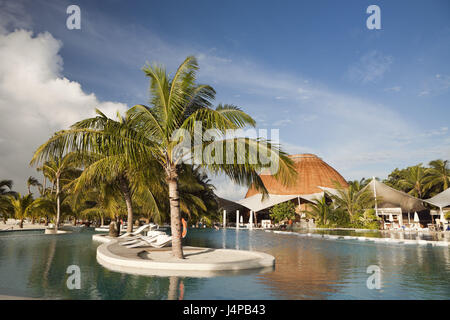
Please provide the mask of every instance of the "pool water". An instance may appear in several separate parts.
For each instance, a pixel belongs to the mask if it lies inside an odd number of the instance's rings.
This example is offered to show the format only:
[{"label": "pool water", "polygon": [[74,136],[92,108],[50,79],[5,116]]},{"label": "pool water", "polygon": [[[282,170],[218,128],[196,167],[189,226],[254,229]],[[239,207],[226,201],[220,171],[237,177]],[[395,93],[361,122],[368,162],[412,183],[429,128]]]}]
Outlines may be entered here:
[{"label": "pool water", "polygon": [[[255,273],[210,278],[168,277],[146,277],[113,272],[99,265],[96,260],[96,249],[99,243],[92,241],[92,233],[85,232],[62,235],[45,235],[40,232],[13,232],[0,234],[0,295],[54,299],[450,299],[450,248],[391,244],[354,241],[335,241],[270,233],[259,230],[237,230],[189,229],[185,245],[264,251],[276,257],[275,271],[266,273]],[[66,270],[69,265],[78,265],[81,271],[81,289],[68,289],[66,284],[68,276]],[[370,265],[377,265],[381,271],[381,289],[368,289],[366,282],[370,275],[366,271]]]}]

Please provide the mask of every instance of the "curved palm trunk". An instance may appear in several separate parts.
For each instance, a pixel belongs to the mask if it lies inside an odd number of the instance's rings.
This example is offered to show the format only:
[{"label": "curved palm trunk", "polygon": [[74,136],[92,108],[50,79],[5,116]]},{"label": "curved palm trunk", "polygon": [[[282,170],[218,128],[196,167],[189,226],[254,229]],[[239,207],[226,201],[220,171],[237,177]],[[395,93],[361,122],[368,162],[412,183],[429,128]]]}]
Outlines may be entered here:
[{"label": "curved palm trunk", "polygon": [[181,240],[181,227],[180,204],[179,193],[177,176],[173,172],[176,170],[172,169],[172,173],[168,179],[169,192],[170,208],[171,222],[172,244],[172,252],[173,256],[180,259],[184,259]]},{"label": "curved palm trunk", "polygon": [[121,192],[123,193],[124,199],[126,203],[128,216],[127,219],[127,232],[129,233],[133,232],[133,212],[132,205],[131,192],[129,186],[128,180],[123,176],[121,176],[119,181],[120,185]]}]

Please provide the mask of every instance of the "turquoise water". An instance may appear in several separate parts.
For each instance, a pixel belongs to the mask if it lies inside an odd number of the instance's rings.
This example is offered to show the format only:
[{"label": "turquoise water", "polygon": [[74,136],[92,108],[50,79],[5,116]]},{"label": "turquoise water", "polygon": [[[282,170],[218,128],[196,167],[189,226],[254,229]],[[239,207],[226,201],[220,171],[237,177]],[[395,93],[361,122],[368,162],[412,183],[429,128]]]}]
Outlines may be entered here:
[{"label": "turquoise water", "polygon": [[[96,263],[96,248],[98,243],[91,241],[92,233],[77,233],[57,236],[45,235],[39,232],[25,232],[5,233],[0,235],[0,295],[8,295],[52,299],[333,299],[450,299],[450,248],[408,245],[370,243],[355,241],[334,241],[269,233],[258,230],[192,230],[188,232],[187,245],[264,251],[276,257],[276,266],[274,272],[208,278],[152,277],[136,276],[109,271]],[[79,265],[81,272],[81,289],[69,290],[66,285],[67,277],[66,270],[69,265]],[[366,282],[368,276],[366,270],[369,265],[378,265],[381,269],[381,289],[367,289]]]}]

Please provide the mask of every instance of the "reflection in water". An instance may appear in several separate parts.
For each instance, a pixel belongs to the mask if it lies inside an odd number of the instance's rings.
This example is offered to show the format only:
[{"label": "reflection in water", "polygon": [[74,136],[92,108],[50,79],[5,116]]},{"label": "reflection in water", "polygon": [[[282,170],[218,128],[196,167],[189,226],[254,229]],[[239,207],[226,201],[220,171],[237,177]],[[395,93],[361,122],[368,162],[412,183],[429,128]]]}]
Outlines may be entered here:
[{"label": "reflection in water", "polygon": [[336,267],[341,264],[337,261],[340,257],[332,256],[328,256],[315,252],[311,248],[303,247],[296,249],[289,245],[278,246],[271,252],[275,254],[276,262],[275,271],[260,277],[260,281],[273,290],[282,299],[323,299],[329,294],[338,290],[333,286],[339,278],[339,271]]},{"label": "reflection in water", "polygon": [[[140,276],[110,271],[97,263],[96,258],[97,243],[92,242],[92,234],[84,233],[55,236],[23,231],[16,234],[0,235],[0,295],[11,295],[29,297],[63,299],[281,299],[450,299],[450,252],[449,248],[362,242],[355,240],[325,240],[269,233],[257,230],[200,230],[190,229],[185,245],[262,251],[274,255],[276,259],[275,270],[263,274],[253,271],[210,278]],[[376,265],[381,268],[382,290],[369,290],[366,286],[368,265]],[[69,290],[66,286],[68,265],[79,265],[81,272],[81,290]]]},{"label": "reflection in water", "polygon": [[222,248],[225,249],[226,247],[226,236],[227,232],[225,228],[223,229],[222,230]]},{"label": "reflection in water", "polygon": [[173,276],[169,277],[169,284],[168,295],[167,300],[183,300],[184,298],[184,285],[183,280],[176,276]]}]

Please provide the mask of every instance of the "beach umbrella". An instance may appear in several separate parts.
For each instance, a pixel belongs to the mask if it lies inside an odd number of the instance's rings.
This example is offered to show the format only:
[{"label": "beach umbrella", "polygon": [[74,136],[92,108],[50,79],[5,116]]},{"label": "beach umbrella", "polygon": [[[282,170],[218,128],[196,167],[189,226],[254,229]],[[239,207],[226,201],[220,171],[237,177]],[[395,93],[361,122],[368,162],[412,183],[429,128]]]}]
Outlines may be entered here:
[{"label": "beach umbrella", "polygon": [[414,222],[420,222],[420,220],[417,212],[415,212],[414,215]]},{"label": "beach umbrella", "polygon": [[394,221],[392,214],[389,214],[389,221],[392,222]]}]

